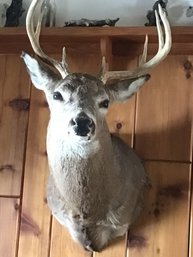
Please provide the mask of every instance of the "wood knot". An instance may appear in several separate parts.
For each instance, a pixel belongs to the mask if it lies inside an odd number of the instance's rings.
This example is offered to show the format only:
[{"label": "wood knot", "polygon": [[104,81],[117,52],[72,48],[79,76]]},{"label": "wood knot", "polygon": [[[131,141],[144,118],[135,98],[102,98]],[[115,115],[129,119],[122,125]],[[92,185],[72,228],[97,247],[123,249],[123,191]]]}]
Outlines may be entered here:
[{"label": "wood knot", "polygon": [[26,214],[22,214],[21,217],[21,230],[27,233],[28,231],[28,233],[32,233],[37,236],[39,236],[41,233],[41,231],[38,225],[33,221],[31,217],[27,216]]},{"label": "wood knot", "polygon": [[153,212],[156,219],[157,218],[160,216],[160,210],[157,208],[155,208]]},{"label": "wood knot", "polygon": [[0,166],[0,172],[6,171],[6,170],[11,172],[15,172],[15,169],[13,165],[7,164],[5,165]]},{"label": "wood knot", "polygon": [[186,77],[188,80],[191,76],[191,72],[193,71],[193,67],[192,63],[188,60],[186,60],[183,65],[184,69],[186,73]]},{"label": "wood knot", "polygon": [[180,199],[183,195],[183,190],[185,190],[185,185],[175,184],[177,185],[169,185],[165,187],[159,189],[159,195],[169,197],[171,197],[175,199]]},{"label": "wood knot", "polygon": [[160,248],[157,248],[156,250],[157,254],[160,254]]},{"label": "wood knot", "polygon": [[184,69],[187,70],[192,70],[193,67],[191,62],[188,60],[187,59],[184,63]]},{"label": "wood knot", "polygon": [[17,203],[14,204],[14,208],[17,212],[20,208],[20,205]]},{"label": "wood knot", "polygon": [[18,111],[28,111],[29,109],[30,104],[30,100],[28,99],[24,99],[16,98],[10,101],[9,102],[9,106],[15,110]]},{"label": "wood knot", "polygon": [[117,130],[120,130],[122,127],[122,123],[120,122],[119,121],[116,125]]},{"label": "wood knot", "polygon": [[142,248],[146,246],[146,239],[142,236],[135,235],[129,234],[128,241],[128,247],[133,248]]},{"label": "wood knot", "polygon": [[43,200],[43,201],[46,205],[48,203],[47,198],[48,197],[44,197]]}]

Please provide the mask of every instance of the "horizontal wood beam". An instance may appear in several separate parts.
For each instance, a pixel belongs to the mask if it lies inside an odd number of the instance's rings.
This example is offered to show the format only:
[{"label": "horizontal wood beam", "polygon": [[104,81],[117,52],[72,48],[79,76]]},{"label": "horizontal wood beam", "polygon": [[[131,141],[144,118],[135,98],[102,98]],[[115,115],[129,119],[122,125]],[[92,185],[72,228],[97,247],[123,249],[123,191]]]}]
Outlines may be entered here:
[{"label": "horizontal wood beam", "polygon": [[[64,45],[68,48],[83,52],[86,51],[90,53],[100,53],[100,42],[102,38],[108,38],[112,43],[112,50],[114,55],[130,55],[130,53],[140,53],[144,40],[145,34],[149,34],[149,54],[154,53],[157,46],[157,32],[155,27],[101,27],[79,28],[75,27],[61,28],[53,27],[55,28],[43,28],[40,39],[42,47],[47,53],[58,54]],[[9,53],[16,54],[21,53],[22,50],[32,52],[29,41],[26,34],[25,28],[20,27],[18,28],[0,28],[0,53]],[[171,54],[192,54],[193,44],[193,31],[192,27],[172,27],[173,46],[172,49]]]}]

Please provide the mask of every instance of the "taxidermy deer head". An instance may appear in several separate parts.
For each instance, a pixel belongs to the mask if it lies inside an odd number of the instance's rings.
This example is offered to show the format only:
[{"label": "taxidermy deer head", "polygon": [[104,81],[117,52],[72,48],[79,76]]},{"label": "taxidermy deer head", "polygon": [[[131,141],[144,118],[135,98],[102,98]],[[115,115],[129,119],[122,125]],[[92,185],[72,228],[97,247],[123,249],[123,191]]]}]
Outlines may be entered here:
[{"label": "taxidermy deer head", "polygon": [[[139,214],[143,205],[143,193],[148,182],[143,166],[140,160],[132,150],[118,138],[109,133],[105,119],[109,104],[115,101],[124,101],[134,94],[151,76],[146,72],[163,60],[169,53],[171,46],[171,36],[170,27],[166,15],[159,5],[159,15],[163,24],[163,29],[156,11],[156,17],[159,42],[159,48],[157,54],[150,60],[146,62],[147,48],[147,37],[144,45],[144,49],[140,64],[134,71],[106,71],[104,57],[102,77],[95,77],[87,74],[77,73],[70,73],[65,58],[65,49],[63,53],[62,62],[58,62],[45,54],[40,47],[39,38],[42,15],[34,31],[34,11],[38,3],[43,1],[32,0],[27,16],[26,22],[27,32],[34,51],[41,60],[37,60],[23,52],[22,56],[32,81],[35,87],[44,91],[48,102],[51,114],[47,134],[47,148],[49,167],[49,176],[47,188],[47,194],[48,204],[55,218],[68,229],[74,240],[80,243],[85,249],[93,251],[100,251],[111,239],[124,234]],[[59,70],[60,76],[53,72],[49,65]],[[113,79],[120,79],[115,84],[106,83]],[[162,30],[164,29],[165,37]]]}]

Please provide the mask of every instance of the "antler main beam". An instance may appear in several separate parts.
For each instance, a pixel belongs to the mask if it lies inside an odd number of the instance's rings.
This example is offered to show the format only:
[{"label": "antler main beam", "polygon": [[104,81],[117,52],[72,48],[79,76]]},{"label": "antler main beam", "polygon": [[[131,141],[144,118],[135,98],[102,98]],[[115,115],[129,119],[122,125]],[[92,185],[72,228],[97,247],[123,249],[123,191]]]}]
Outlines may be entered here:
[{"label": "antler main beam", "polygon": [[[119,79],[121,80],[142,75],[146,73],[150,69],[154,67],[158,64],[164,59],[165,59],[171,49],[172,41],[170,26],[166,14],[163,10],[159,4],[158,8],[159,14],[155,11],[157,31],[158,31],[158,41],[159,45],[157,53],[153,58],[146,62],[147,57],[148,39],[147,34],[145,40],[143,53],[138,66],[135,70],[131,71],[106,71],[106,64],[105,59],[103,56],[101,79],[105,83],[109,80]],[[44,14],[42,10],[40,14],[37,25],[35,31],[34,21],[35,9],[45,1],[43,0],[32,0],[27,14],[26,21],[26,28],[29,39],[32,47],[36,55],[40,57],[43,61],[57,69],[64,79],[68,74],[68,69],[66,59],[65,47],[63,48],[62,61],[60,62],[50,57],[44,53],[40,46],[39,39],[41,28],[42,19]],[[160,22],[159,15],[163,25],[163,30]]]},{"label": "antler main beam", "polygon": [[[165,59],[169,52],[171,48],[172,43],[172,39],[170,26],[166,14],[163,10],[160,5],[158,7],[159,11],[159,16],[158,16],[157,10],[156,12],[155,10],[156,21],[156,25],[158,33],[158,41],[159,45],[157,53],[153,58],[146,62],[147,55],[148,37],[146,34],[146,40],[145,40],[143,53],[138,67],[135,70],[131,71],[106,71],[105,68],[106,67],[105,62],[103,57],[103,70],[101,79],[105,84],[108,80],[121,79],[119,80],[127,79],[133,77],[139,76],[144,74],[150,69],[158,65],[161,61]],[[159,17],[160,16],[163,26],[165,34],[165,43],[164,41],[164,37],[162,27],[160,23],[160,21]]]},{"label": "antler main beam", "polygon": [[66,57],[65,51],[65,47],[63,48],[62,61],[60,62],[50,57],[43,52],[41,48],[39,43],[39,39],[41,28],[42,19],[44,14],[45,13],[41,12],[39,17],[36,29],[36,31],[35,32],[34,20],[35,10],[37,6],[37,5],[42,4],[44,0],[32,0],[32,1],[28,10],[26,18],[26,26],[27,34],[29,38],[31,45],[36,55],[42,59],[45,62],[50,65],[54,67],[58,70],[62,77],[63,78],[65,78],[68,74],[67,64],[65,59]]}]

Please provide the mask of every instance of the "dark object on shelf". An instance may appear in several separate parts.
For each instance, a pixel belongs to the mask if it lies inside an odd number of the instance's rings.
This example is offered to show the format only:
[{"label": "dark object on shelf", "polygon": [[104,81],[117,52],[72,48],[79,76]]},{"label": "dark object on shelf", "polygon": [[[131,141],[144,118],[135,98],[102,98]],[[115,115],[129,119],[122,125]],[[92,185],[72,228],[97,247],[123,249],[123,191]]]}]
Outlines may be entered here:
[{"label": "dark object on shelf", "polygon": [[188,18],[193,16],[193,6],[189,6],[186,11],[186,17],[188,17]]},{"label": "dark object on shelf", "polygon": [[5,27],[17,27],[19,24],[19,19],[22,15],[25,10],[22,7],[22,0],[12,0],[12,2],[11,4],[8,8],[6,14],[6,20]]},{"label": "dark object on shelf", "polygon": [[146,17],[147,17],[148,21],[148,23],[145,23],[145,26],[156,26],[156,23],[155,10],[159,11],[158,10],[158,6],[159,4],[166,13],[167,13],[166,7],[168,2],[168,0],[159,0],[155,2],[152,8],[152,10],[148,10]]},{"label": "dark object on shelf", "polygon": [[79,20],[71,20],[64,23],[64,26],[84,26],[88,27],[99,26],[115,26],[116,22],[120,21],[119,20],[119,18],[115,19],[111,19],[97,20],[91,20],[83,18]]}]

